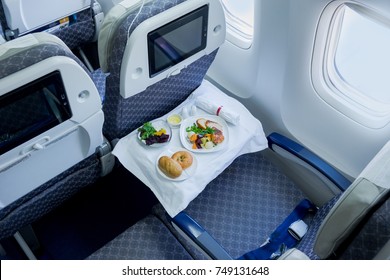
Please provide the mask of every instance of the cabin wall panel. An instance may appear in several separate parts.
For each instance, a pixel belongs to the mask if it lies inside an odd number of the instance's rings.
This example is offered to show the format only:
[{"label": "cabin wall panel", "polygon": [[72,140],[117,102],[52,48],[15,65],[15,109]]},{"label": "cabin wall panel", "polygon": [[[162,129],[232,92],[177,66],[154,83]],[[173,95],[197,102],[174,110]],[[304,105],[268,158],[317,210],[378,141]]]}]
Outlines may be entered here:
[{"label": "cabin wall panel", "polygon": [[[333,108],[322,100],[313,87],[311,77],[311,67],[314,43],[319,19],[324,8],[330,1],[293,0],[295,1],[276,0],[272,1],[255,1],[255,32],[252,47],[248,50],[241,49],[228,42],[223,45],[217,57],[208,74],[210,79],[245,104],[248,108],[263,124],[266,133],[279,132],[296,140],[329,162],[350,178],[357,176],[367,163],[390,137],[390,125],[386,126],[380,129],[372,129],[362,126]],[[382,0],[366,0],[361,2],[390,15],[390,1]]]}]

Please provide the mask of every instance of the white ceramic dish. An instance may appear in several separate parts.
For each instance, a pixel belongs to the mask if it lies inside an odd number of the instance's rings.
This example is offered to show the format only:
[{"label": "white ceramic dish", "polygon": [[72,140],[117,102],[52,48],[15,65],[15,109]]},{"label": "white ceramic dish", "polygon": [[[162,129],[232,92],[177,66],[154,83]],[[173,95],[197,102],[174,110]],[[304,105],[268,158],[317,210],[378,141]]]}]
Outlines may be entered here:
[{"label": "white ceramic dish", "polygon": [[164,178],[173,181],[183,181],[191,177],[195,174],[197,167],[198,164],[195,155],[191,153],[191,154],[193,158],[193,162],[191,166],[186,169],[184,169],[182,173],[179,177],[175,178],[168,177],[168,176],[164,174],[161,170],[158,165],[158,161],[160,157],[165,156],[171,157],[175,152],[186,150],[181,147],[178,147],[174,148],[170,148],[159,155],[156,160],[156,168],[158,173]]},{"label": "white ceramic dish", "polygon": [[146,140],[142,140],[140,136],[142,134],[139,132],[137,133],[137,137],[140,141],[140,143],[147,147],[150,147],[157,148],[166,146],[170,141],[172,136],[172,131],[170,127],[167,123],[166,121],[161,120],[151,121],[152,126],[158,131],[161,129],[165,129],[167,134],[169,135],[169,138],[167,142],[161,143],[155,143],[151,145],[147,145],[146,142]]},{"label": "white ceramic dish", "polygon": [[[199,116],[193,116],[186,119],[182,122],[180,129],[180,139],[183,146],[188,150],[195,153],[208,153],[220,151],[224,149],[227,145],[229,140],[228,129],[227,123],[221,118],[217,116],[207,115],[201,115]],[[213,121],[220,124],[222,126],[222,130],[224,137],[224,141],[221,143],[210,149],[192,149],[192,144],[189,140],[187,135],[188,135],[186,129],[194,124],[196,124],[196,120],[200,118],[204,118],[208,120]]]},{"label": "white ceramic dish", "polygon": [[179,114],[172,114],[167,117],[167,123],[168,123],[170,127],[175,128],[179,128],[183,120],[182,116]]}]

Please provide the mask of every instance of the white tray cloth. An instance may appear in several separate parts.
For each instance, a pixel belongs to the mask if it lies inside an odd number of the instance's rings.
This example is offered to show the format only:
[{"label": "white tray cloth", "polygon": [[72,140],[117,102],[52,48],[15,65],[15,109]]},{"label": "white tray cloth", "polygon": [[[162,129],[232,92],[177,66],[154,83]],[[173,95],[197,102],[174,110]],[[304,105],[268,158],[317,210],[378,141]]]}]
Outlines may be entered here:
[{"label": "white tray cloth", "polygon": [[[214,102],[233,109],[240,115],[240,123],[237,125],[228,124],[229,133],[229,138],[225,149],[217,152],[207,153],[193,153],[197,159],[197,168],[195,174],[191,177],[183,181],[173,181],[162,177],[157,171],[156,162],[160,154],[165,150],[180,147],[185,150],[180,141],[179,133],[180,129],[172,128],[172,138],[169,144],[159,148],[149,147],[141,144],[137,136],[137,129],[120,140],[114,148],[113,153],[125,167],[151,189],[170,216],[173,217],[186,208],[191,201],[201,193],[208,183],[218,176],[221,172],[231,164],[235,158],[243,154],[255,152],[265,149],[268,145],[261,123],[255,118],[251,114],[241,103],[225,94],[208,82],[204,81],[201,86],[190,95],[187,100],[161,119],[166,120],[166,117],[172,113],[180,113],[182,107],[195,104],[195,99],[199,96],[205,96]],[[208,114],[198,108],[197,114],[202,115]]]}]

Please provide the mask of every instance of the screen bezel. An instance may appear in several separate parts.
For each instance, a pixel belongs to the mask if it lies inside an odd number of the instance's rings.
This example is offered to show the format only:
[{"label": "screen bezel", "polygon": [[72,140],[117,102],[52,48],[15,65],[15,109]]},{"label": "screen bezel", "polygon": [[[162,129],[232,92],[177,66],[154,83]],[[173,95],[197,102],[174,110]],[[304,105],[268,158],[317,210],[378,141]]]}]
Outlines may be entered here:
[{"label": "screen bezel", "polygon": [[[169,23],[164,25],[153,31],[149,32],[147,36],[148,46],[149,77],[151,78],[155,76],[169,68],[183,61],[189,57],[193,55],[206,48],[207,42],[208,18],[208,12],[209,8],[207,4]],[[171,60],[170,63],[166,64],[161,67],[156,67],[156,59],[154,50],[156,45],[155,41],[163,37],[164,35],[171,32],[184,25],[200,18],[202,19],[201,36],[201,45],[192,49],[191,51],[186,53],[175,60]]]},{"label": "screen bezel", "polygon": [[[61,111],[61,120],[56,117],[51,119],[46,123],[39,125],[31,125],[27,131],[20,135],[15,136],[8,141],[4,141],[4,143],[0,143],[0,155],[5,153],[37,136],[46,131],[56,126],[72,117],[72,113],[60,71],[54,71],[34,81],[24,85],[5,94],[0,97],[0,108],[3,108],[20,100],[34,94],[43,89],[51,86],[55,86],[55,96],[57,100],[58,107]],[[52,116],[55,115],[52,111]]]}]

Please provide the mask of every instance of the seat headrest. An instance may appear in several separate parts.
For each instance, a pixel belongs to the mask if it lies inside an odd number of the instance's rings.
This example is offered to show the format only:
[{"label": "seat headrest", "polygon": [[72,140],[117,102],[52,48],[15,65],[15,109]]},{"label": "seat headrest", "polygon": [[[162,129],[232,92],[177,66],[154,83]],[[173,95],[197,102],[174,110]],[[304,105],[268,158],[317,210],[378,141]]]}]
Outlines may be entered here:
[{"label": "seat headrest", "polygon": [[99,33],[98,44],[98,51],[100,66],[103,72],[108,72],[108,65],[109,53],[112,48],[113,38],[115,35],[115,33],[126,17],[133,13],[143,5],[151,0],[144,1],[145,3],[141,0],[124,0],[113,7],[105,16],[101,29]]},{"label": "seat headrest", "polygon": [[0,45],[0,59],[2,60],[25,50],[41,44],[46,44],[50,43],[59,45],[71,53],[71,51],[65,43],[57,37],[47,33],[34,33],[18,38],[18,40],[12,40]]},{"label": "seat headrest", "polygon": [[[120,68],[120,93],[122,97],[127,98],[143,91],[148,87],[172,75],[179,74],[181,70],[202,57],[215,51],[225,40],[225,19],[223,9],[219,1],[205,0],[153,0],[126,0],[113,7],[106,17],[99,35],[99,59],[103,70],[111,73],[115,70],[110,68]],[[110,63],[113,56],[122,58],[120,63]],[[115,41],[121,36],[119,44]],[[121,43],[124,47],[118,47]]]},{"label": "seat headrest", "polygon": [[4,16],[7,22],[8,27],[12,30],[16,30],[20,35],[33,32],[50,24],[58,23],[58,29],[61,24],[62,27],[66,25],[66,22],[60,22],[59,19],[63,19],[85,9],[89,9],[93,0],[62,1],[64,0],[37,0],[33,1],[15,0],[2,0],[2,4],[4,9]]},{"label": "seat headrest", "polygon": [[352,184],[341,196],[325,218],[319,229],[314,247],[314,252],[322,259],[328,258],[350,235],[352,232],[371,209],[386,197],[390,190],[390,140],[370,162]]}]

